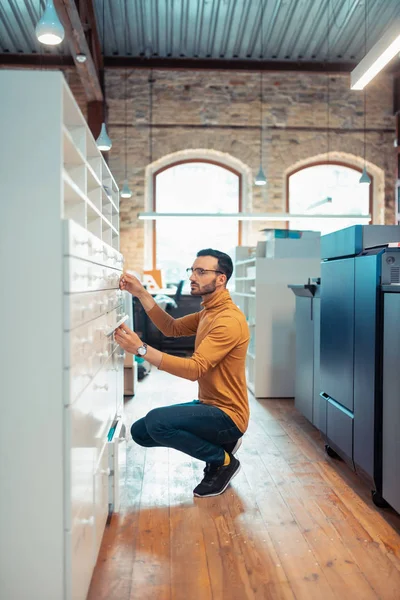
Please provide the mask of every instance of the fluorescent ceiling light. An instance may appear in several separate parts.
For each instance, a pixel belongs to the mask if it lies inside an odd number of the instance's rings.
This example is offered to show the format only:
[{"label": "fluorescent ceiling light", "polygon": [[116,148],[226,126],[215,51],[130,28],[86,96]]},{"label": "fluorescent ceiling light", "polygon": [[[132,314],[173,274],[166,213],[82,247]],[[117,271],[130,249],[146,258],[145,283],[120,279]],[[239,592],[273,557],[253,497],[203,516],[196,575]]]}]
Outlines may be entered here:
[{"label": "fluorescent ceiling light", "polygon": [[371,49],[351,73],[351,90],[362,90],[400,51],[400,20],[397,20]]},{"label": "fluorescent ceiling light", "polygon": [[356,219],[370,221],[372,215],[348,214],[312,214],[268,213],[165,213],[149,212],[147,213],[139,213],[138,218],[141,220],[150,220],[199,217],[204,218],[224,218],[241,221],[276,221],[274,222],[304,219]]}]

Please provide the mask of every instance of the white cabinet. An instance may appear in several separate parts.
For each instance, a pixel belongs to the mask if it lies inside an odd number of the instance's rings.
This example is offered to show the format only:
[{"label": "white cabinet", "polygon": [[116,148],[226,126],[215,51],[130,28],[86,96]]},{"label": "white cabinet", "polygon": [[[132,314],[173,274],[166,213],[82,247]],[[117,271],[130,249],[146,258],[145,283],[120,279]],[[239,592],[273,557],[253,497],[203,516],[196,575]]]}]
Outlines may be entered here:
[{"label": "white cabinet", "polygon": [[119,249],[119,193],[115,182],[61,73],[57,72],[2,70],[0,74],[1,103],[0,129],[6,143],[0,145],[1,194],[0,249],[2,268],[0,311],[3,316],[0,391],[2,413],[0,439],[2,493],[0,503],[0,597],[36,600],[85,600],[109,510],[118,506],[119,486],[124,477],[123,376],[123,353],[107,333],[124,315],[123,296],[118,288],[123,262]]},{"label": "white cabinet", "polygon": [[262,241],[257,248],[245,247],[236,247],[235,271],[235,291],[233,295],[234,301],[245,314],[250,330],[250,340],[246,362],[247,385],[256,398],[275,398],[294,397],[295,371],[295,296],[287,286],[291,284],[305,284],[309,278],[319,277],[320,271],[320,259],[318,255],[308,258],[267,258],[255,255],[266,251]]}]

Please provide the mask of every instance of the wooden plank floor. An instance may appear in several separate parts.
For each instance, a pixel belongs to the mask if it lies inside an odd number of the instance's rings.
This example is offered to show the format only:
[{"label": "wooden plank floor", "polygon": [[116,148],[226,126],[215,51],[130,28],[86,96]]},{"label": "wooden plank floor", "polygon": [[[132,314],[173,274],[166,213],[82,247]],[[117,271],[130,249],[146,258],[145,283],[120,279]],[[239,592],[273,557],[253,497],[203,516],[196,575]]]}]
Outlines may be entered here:
[{"label": "wooden plank floor", "polygon": [[[343,463],[327,457],[319,433],[294,409],[293,400],[251,400],[251,422],[238,455],[243,469],[222,496],[207,499],[193,498],[192,490],[202,477],[203,464],[174,450],[158,448],[146,450],[130,442],[128,446],[128,474],[120,515],[114,515],[106,529],[87,600],[254,600],[400,600],[400,517],[390,509],[383,511],[373,505],[368,487]],[[137,396],[125,403],[127,423],[133,422],[153,407],[192,400],[197,395],[197,385],[153,369],[150,375],[140,383]]]}]

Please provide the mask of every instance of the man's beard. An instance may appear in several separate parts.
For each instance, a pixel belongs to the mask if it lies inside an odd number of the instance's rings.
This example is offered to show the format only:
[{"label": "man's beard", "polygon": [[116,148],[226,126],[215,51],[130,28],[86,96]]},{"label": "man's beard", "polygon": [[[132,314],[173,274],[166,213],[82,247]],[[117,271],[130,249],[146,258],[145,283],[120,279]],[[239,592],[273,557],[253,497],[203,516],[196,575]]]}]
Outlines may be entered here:
[{"label": "man's beard", "polygon": [[191,295],[196,296],[202,296],[210,294],[216,291],[216,281],[215,279],[213,283],[207,284],[203,286],[197,285],[193,288],[191,286]]}]

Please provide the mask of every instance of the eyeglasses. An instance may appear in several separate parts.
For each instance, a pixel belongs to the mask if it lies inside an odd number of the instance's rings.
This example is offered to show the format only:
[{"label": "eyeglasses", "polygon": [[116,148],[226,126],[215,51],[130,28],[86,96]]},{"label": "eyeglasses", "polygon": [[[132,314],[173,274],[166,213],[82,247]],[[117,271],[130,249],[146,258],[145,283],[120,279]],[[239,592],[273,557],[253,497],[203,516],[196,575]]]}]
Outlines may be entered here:
[{"label": "eyeglasses", "polygon": [[186,271],[188,277],[191,277],[193,273],[197,276],[202,276],[207,272],[214,272],[222,274],[224,274],[222,271],[218,270],[207,269],[199,268],[187,268]]}]

